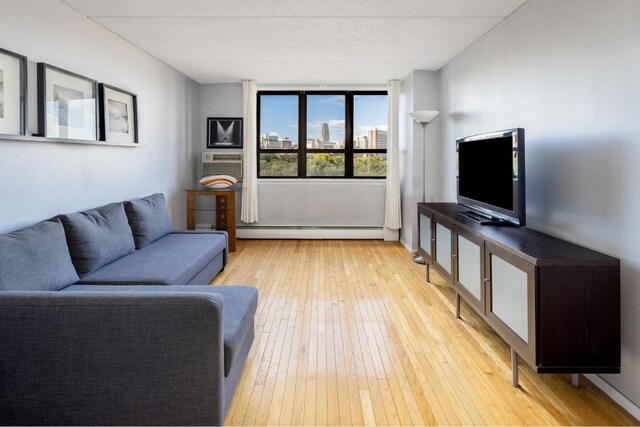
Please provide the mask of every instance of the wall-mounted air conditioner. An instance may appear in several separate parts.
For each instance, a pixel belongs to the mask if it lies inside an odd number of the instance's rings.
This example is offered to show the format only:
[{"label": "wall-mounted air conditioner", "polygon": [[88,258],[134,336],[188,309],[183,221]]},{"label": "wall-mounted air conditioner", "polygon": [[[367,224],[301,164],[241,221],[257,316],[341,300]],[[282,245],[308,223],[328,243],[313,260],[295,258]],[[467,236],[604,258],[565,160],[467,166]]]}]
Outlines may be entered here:
[{"label": "wall-mounted air conditioner", "polygon": [[243,157],[241,148],[237,150],[227,149],[220,149],[216,150],[211,150],[203,151],[202,153],[200,165],[200,178],[211,175],[229,175],[234,177],[239,180],[242,180],[242,167]]}]

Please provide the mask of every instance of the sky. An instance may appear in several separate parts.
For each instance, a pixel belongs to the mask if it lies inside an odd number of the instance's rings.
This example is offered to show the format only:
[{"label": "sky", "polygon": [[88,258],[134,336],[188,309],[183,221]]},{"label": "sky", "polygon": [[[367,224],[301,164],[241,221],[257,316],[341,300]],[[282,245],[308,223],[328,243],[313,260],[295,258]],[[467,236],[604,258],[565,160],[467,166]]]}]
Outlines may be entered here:
[{"label": "sky", "polygon": [[[298,127],[297,123],[298,109],[298,95],[270,95],[260,97],[260,134],[276,132],[280,138],[289,137],[294,143],[298,143]],[[331,140],[340,141],[345,139],[345,97],[341,95],[307,95],[307,136],[314,138],[320,137],[322,123],[329,123]],[[387,95],[354,95],[354,130],[355,136],[362,136],[367,134],[368,130],[375,128],[386,130],[387,116]]]}]

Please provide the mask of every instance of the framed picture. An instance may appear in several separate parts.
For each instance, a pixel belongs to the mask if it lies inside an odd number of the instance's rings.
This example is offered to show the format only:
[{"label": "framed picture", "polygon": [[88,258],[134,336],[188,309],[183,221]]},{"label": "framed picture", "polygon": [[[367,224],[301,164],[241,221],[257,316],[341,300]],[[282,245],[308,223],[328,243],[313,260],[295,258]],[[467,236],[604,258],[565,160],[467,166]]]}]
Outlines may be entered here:
[{"label": "framed picture", "polygon": [[69,139],[89,140],[98,141],[97,90],[97,81],[44,63],[38,63],[38,109],[40,134],[45,137]]},{"label": "framed picture", "polygon": [[27,57],[2,49],[0,49],[0,134],[11,135],[26,135],[27,102],[26,98],[27,84]]},{"label": "framed picture", "polygon": [[210,118],[207,119],[207,148],[242,148],[243,142],[243,118]]},{"label": "framed picture", "polygon": [[138,143],[137,95],[126,91],[103,83],[99,83],[99,102],[100,132],[101,140],[108,142],[127,143]]}]

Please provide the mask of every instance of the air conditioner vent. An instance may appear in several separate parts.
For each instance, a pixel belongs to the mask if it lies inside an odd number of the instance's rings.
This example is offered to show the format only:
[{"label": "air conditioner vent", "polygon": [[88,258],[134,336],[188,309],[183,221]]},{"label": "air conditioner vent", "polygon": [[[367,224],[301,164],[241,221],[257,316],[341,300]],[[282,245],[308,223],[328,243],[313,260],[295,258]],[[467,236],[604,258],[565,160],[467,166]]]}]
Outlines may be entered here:
[{"label": "air conditioner vent", "polygon": [[222,174],[232,176],[242,181],[242,163],[243,161],[242,150],[228,150],[210,150],[202,152],[200,167],[200,178],[211,175],[218,175]]}]

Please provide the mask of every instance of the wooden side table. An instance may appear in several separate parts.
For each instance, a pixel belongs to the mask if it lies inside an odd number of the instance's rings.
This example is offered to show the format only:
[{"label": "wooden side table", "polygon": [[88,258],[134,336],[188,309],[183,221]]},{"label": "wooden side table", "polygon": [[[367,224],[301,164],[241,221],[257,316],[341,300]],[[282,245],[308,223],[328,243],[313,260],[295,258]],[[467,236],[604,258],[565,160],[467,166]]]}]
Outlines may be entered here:
[{"label": "wooden side table", "polygon": [[235,200],[236,190],[232,189],[224,189],[220,190],[186,190],[187,196],[187,230],[195,230],[196,224],[195,219],[195,215],[198,210],[196,207],[196,196],[211,196],[215,197],[215,206],[216,230],[224,230],[228,232],[229,247],[229,251],[235,252],[236,248],[236,204]]}]

